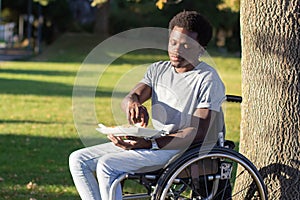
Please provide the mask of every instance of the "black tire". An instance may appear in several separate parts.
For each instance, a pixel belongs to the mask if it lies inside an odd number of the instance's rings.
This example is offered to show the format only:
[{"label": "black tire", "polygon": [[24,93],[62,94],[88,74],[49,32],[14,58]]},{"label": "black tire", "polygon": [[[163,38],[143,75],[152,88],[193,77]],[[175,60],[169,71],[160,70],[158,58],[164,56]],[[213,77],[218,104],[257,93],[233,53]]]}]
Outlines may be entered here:
[{"label": "black tire", "polygon": [[[167,199],[174,200],[218,199],[220,200],[231,199],[258,199],[267,200],[267,191],[262,178],[255,166],[245,157],[232,149],[216,147],[209,151],[199,153],[199,148],[192,149],[187,152],[167,168],[158,181],[154,191],[154,195],[152,199],[157,200],[163,200]],[[238,186],[235,187],[236,180],[242,178],[247,178],[248,182],[237,191]],[[195,176],[195,172],[191,172],[191,165],[198,166],[199,169],[193,170],[200,176]],[[210,164],[210,168],[215,168],[214,173],[206,166]],[[221,173],[222,170],[225,173]],[[192,177],[191,173],[194,174]]]}]

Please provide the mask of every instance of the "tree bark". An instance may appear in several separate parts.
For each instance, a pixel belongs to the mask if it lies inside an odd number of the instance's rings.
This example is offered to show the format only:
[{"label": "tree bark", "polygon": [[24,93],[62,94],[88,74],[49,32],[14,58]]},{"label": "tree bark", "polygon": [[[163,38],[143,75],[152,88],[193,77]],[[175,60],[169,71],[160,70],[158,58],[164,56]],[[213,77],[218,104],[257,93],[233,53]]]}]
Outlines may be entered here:
[{"label": "tree bark", "polygon": [[108,36],[109,34],[109,20],[110,0],[107,0],[106,2],[98,6],[97,9],[95,17],[94,29],[94,33],[103,36],[104,38]]},{"label": "tree bark", "polygon": [[[269,199],[300,199],[300,143],[299,138],[300,126],[300,24],[299,0],[241,0],[241,7],[242,61],[242,95],[243,97],[240,148],[240,152],[250,159],[259,169],[267,186],[269,195]],[[239,185],[243,186],[243,183],[237,183],[236,188]]]}]

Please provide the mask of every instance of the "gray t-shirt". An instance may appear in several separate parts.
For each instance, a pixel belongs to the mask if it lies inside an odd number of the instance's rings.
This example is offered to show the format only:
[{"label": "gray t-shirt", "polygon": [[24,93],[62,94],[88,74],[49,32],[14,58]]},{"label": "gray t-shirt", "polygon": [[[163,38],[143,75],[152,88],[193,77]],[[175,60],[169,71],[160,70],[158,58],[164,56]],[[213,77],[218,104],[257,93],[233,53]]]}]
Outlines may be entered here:
[{"label": "gray t-shirt", "polygon": [[155,129],[173,132],[190,126],[191,121],[191,117],[196,109],[197,108],[207,108],[219,112],[221,111],[221,105],[225,98],[225,89],[223,84],[215,69],[203,62],[196,66],[193,70],[183,73],[177,73],[169,61],[161,61],[153,64],[149,67],[144,77],[141,81],[152,88],[152,123]]}]

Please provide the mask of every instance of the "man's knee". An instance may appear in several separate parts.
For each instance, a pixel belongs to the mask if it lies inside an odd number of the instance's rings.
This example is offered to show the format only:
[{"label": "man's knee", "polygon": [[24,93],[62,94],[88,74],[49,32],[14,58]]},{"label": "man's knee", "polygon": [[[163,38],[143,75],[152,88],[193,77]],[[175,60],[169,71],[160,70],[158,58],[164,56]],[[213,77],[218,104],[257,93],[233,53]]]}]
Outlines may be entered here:
[{"label": "man's knee", "polygon": [[100,158],[99,159],[97,163],[97,172],[98,176],[107,177],[117,176],[123,173],[121,169],[120,171],[120,167],[123,167],[121,166],[117,167],[116,165],[120,165],[118,163],[118,158],[115,157],[108,154]]},{"label": "man's knee", "polygon": [[81,154],[80,150],[78,150],[73,152],[72,152],[69,157],[69,167],[70,171],[79,170],[81,170],[82,169],[84,164],[83,159],[82,152]]},{"label": "man's knee", "polygon": [[110,174],[113,169],[111,169],[111,167],[109,165],[110,160],[109,156],[104,156],[100,158],[99,159],[97,163],[97,174],[103,174],[101,175]]}]

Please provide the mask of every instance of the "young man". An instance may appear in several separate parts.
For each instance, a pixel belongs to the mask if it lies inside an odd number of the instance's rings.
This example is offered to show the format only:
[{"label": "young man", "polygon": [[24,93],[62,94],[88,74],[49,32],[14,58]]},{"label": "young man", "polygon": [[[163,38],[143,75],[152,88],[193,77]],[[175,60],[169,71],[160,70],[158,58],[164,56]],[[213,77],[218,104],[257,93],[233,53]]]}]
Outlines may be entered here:
[{"label": "young man", "polygon": [[[147,109],[142,105],[146,100],[152,99],[152,124],[158,130],[164,130],[170,134],[149,140],[138,137],[127,137],[128,140],[112,135],[107,136],[112,142],[82,149],[72,153],[69,160],[70,170],[76,187],[82,199],[90,200],[95,199],[109,200],[109,190],[113,181],[122,174],[130,172],[144,172],[154,170],[162,167],[171,159],[193,143],[203,142],[206,136],[213,135],[211,132],[221,131],[223,124],[216,127],[211,126],[221,115],[221,104],[225,97],[223,84],[215,70],[205,63],[199,61],[199,57],[203,52],[212,35],[212,29],[208,21],[198,13],[193,11],[185,11],[176,15],[170,22],[169,26],[170,30],[168,50],[170,61],[163,61],[152,64],[141,81],[136,86],[123,100],[122,107],[127,114],[129,123],[133,124],[138,123],[145,127],[148,123],[148,116]],[[116,199],[122,199],[121,185],[119,186],[116,195]]]}]

